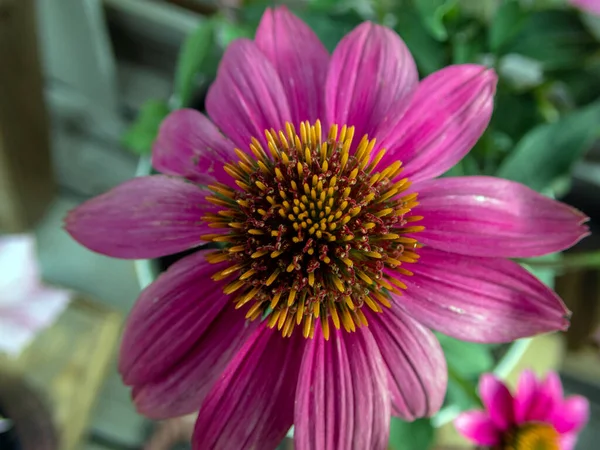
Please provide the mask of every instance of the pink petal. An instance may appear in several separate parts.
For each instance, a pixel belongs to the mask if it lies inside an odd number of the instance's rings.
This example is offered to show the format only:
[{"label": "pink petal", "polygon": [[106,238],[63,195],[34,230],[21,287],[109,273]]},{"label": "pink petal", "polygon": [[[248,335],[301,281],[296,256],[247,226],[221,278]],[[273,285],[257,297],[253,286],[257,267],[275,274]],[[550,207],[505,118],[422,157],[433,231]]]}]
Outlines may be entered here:
[{"label": "pink petal", "polygon": [[430,416],[437,412],[442,405],[445,396],[447,383],[447,370],[444,354],[438,341],[431,331],[421,325],[394,305],[391,309],[385,309],[382,314],[368,313],[369,330],[371,331],[388,370],[389,389],[392,396],[392,413],[408,421],[421,417]]},{"label": "pink petal", "polygon": [[200,251],[180,260],[173,265],[141,293],[128,318],[122,342],[119,369],[126,384],[135,385],[146,383],[162,375],[190,351],[198,342],[206,332],[220,312],[232,299],[221,292],[227,281],[214,282],[210,277],[227,266],[227,263],[215,264],[208,263],[205,258],[207,251]]},{"label": "pink petal", "polygon": [[500,431],[505,431],[511,427],[514,423],[513,402],[513,398],[507,387],[492,374],[485,374],[481,377],[479,386],[480,396],[491,420]]},{"label": "pink petal", "polygon": [[415,275],[402,279],[408,287],[404,296],[395,296],[395,302],[425,326],[462,340],[487,343],[512,341],[516,339],[541,333],[566,329],[568,325],[568,311],[556,294],[516,263],[504,259],[469,257],[424,247],[418,250],[421,257],[417,263],[409,267]]},{"label": "pink petal", "polygon": [[333,53],[327,78],[326,94],[327,119],[329,124],[352,125],[356,128],[355,134],[357,143],[366,133],[372,138],[378,136],[378,130],[386,129],[395,124],[405,111],[418,82],[418,75],[414,61],[407,47],[397,34],[390,29],[366,21],[357,27],[340,41]]},{"label": "pink petal", "polygon": [[215,210],[213,206],[205,200],[207,193],[194,185],[183,180],[160,175],[132,179],[102,195],[87,201],[70,212],[65,220],[66,230],[76,241],[93,251],[117,258],[137,259],[154,258],[183,251],[202,244],[201,236],[213,231],[200,220],[204,213]]},{"label": "pink petal", "polygon": [[520,375],[514,400],[514,412],[516,423],[521,424],[527,421],[527,415],[536,396],[539,388],[539,385],[536,376],[533,371],[527,369],[522,371]]},{"label": "pink petal", "polygon": [[253,136],[265,145],[264,131],[268,129],[284,130],[285,122],[292,119],[284,87],[274,67],[252,41],[245,39],[238,39],[229,45],[220,63],[216,80],[209,90],[206,101],[206,106],[210,117],[221,130],[238,146],[243,149],[247,149]]},{"label": "pink petal", "polygon": [[552,398],[554,403],[558,404],[558,403],[562,402],[564,395],[563,390],[562,383],[559,376],[557,372],[548,372],[545,378],[540,385],[540,389],[544,391]]},{"label": "pink petal", "polygon": [[158,136],[153,146],[152,159],[152,164],[155,169],[165,174],[180,176],[201,184],[211,184],[215,180],[235,186],[233,180],[223,169],[224,164],[238,159],[233,150],[234,145],[222,135],[206,116],[192,109],[183,109],[173,112],[162,122]]},{"label": "pink petal", "polygon": [[197,450],[214,449],[249,449],[274,450],[282,440],[293,423],[294,402],[303,349],[307,342],[300,333],[296,332],[291,338],[283,338],[279,331],[267,328],[263,323],[227,368],[223,376],[210,393],[201,407],[196,424],[193,440],[193,448]]},{"label": "pink petal", "polygon": [[570,247],[589,234],[588,228],[581,224],[588,219],[581,213],[565,204],[543,196],[521,184],[503,179],[483,176],[442,178],[418,184],[414,190],[419,192],[419,205],[414,211],[425,218],[418,223],[426,228],[417,234],[419,241],[439,249],[462,254],[491,257],[533,257],[563,250]]},{"label": "pink petal", "polygon": [[442,174],[459,162],[471,149],[487,127],[493,110],[493,97],[497,80],[495,73],[482,66],[472,65],[458,65],[445,68],[425,78],[419,85],[406,113],[398,125],[386,136],[382,136],[381,146],[389,151],[381,161],[382,167],[397,160],[401,161],[405,164],[404,176],[409,176],[413,182],[432,178]]},{"label": "pink petal", "polygon": [[594,15],[600,15],[600,0],[569,0],[572,5]]},{"label": "pink petal", "polygon": [[574,450],[578,439],[578,437],[577,433],[569,433],[561,436],[560,437],[560,450]]},{"label": "pink petal", "polygon": [[[245,318],[247,310],[237,310],[231,305],[227,305],[192,345],[191,340],[183,343],[191,344],[190,350],[160,376],[140,385],[136,385],[133,390],[133,399],[139,412],[148,417],[157,420],[180,416],[196,412],[214,384],[222,375],[228,364],[258,325],[259,321],[247,322]],[[182,332],[181,328],[174,331]]]},{"label": "pink petal", "polygon": [[501,434],[487,414],[483,411],[469,411],[459,415],[455,420],[454,424],[458,432],[465,437],[478,445],[489,446],[500,444]]},{"label": "pink petal", "polygon": [[560,434],[569,433],[575,431],[579,431],[587,422],[589,418],[589,401],[585,398],[581,396],[571,396],[562,401],[555,410],[551,421],[553,425]]},{"label": "pink petal", "polygon": [[387,447],[391,413],[386,370],[376,343],[366,327],[352,334],[341,331],[333,331],[329,341],[325,341],[318,326],[314,338],[308,341],[302,363],[295,408],[295,427],[294,442],[296,450],[341,450],[358,449],[383,450]]},{"label": "pink petal", "polygon": [[318,119],[324,120],[325,108],[325,100],[324,91],[329,59],[329,54],[314,32],[301,20],[283,6],[272,9],[268,8],[263,15],[256,33],[255,41],[257,46],[269,59],[277,71],[281,80],[288,100],[293,122],[296,126],[302,121],[309,120],[312,124]]},{"label": "pink petal", "polygon": [[534,396],[528,409],[526,412],[525,417],[527,422],[550,422],[550,419],[553,417],[555,409],[559,406],[554,401],[554,400],[548,392],[538,387],[538,390]]}]

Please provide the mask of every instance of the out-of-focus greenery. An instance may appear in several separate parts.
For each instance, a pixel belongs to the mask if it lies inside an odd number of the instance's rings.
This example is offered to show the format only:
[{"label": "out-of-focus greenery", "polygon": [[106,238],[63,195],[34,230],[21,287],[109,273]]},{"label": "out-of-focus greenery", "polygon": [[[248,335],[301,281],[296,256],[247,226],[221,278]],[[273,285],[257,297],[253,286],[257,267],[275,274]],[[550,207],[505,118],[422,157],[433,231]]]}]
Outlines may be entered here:
[{"label": "out-of-focus greenery", "polygon": [[[422,78],[450,64],[476,63],[494,67],[499,77],[494,113],[489,127],[472,152],[446,175],[492,175],[519,181],[546,195],[557,195],[559,186],[565,186],[573,166],[600,135],[600,21],[570,7],[562,0],[298,0],[291,2],[266,2],[262,0],[244,0],[238,9],[221,12],[203,21],[198,30],[190,36],[181,50],[172,99],[149,100],[124,140],[125,145],[140,154],[148,153],[161,121],[169,110],[192,105],[193,94],[204,88],[214,75],[222,52],[231,41],[240,37],[252,37],[265,7],[284,3],[311,26],[331,52],[346,33],[366,19],[392,27],[405,41],[412,53]],[[480,374],[493,368],[492,347],[466,343],[439,336],[449,365],[449,386],[446,402],[461,410],[478,404],[475,384]],[[425,450],[434,443],[431,420],[420,420],[410,424],[393,419],[390,447]],[[548,268],[537,274],[546,282],[552,282],[554,269]]]}]

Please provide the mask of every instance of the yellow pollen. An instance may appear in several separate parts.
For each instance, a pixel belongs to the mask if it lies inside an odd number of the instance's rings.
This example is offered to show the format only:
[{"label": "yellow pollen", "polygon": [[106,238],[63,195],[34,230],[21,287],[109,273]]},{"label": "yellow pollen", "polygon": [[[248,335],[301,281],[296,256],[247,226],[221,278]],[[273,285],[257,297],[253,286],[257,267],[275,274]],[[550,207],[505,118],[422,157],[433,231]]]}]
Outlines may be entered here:
[{"label": "yellow pollen", "polygon": [[418,205],[416,193],[406,194],[410,181],[399,177],[403,165],[398,161],[381,168],[385,152],[371,136],[354,139],[355,127],[334,125],[326,132],[318,121],[314,125],[303,121],[297,129],[287,122],[283,130],[265,129],[266,147],[253,137],[248,148],[233,149],[238,160],[228,162],[223,169],[234,181],[229,184],[215,183],[208,187],[214,193],[206,199],[218,207],[217,211],[204,214],[201,220],[216,233],[200,236],[204,240],[220,247],[206,256],[208,262],[223,265],[211,278],[215,280],[233,279],[223,289],[224,294],[231,295],[236,308],[241,309],[248,320],[266,319],[267,326],[278,329],[284,337],[292,336],[297,326],[305,338],[314,338],[315,334],[327,339],[339,331],[352,332],[368,323],[363,306],[376,313],[386,314],[384,308],[391,308],[391,295],[400,295],[407,287],[404,279],[414,273],[404,268],[408,264],[418,264],[420,244],[414,235],[424,228],[418,224],[423,217],[413,212]]},{"label": "yellow pollen", "polygon": [[552,425],[544,423],[530,422],[522,425],[515,429],[508,431],[503,438],[504,444],[502,450],[560,450],[560,435]]}]

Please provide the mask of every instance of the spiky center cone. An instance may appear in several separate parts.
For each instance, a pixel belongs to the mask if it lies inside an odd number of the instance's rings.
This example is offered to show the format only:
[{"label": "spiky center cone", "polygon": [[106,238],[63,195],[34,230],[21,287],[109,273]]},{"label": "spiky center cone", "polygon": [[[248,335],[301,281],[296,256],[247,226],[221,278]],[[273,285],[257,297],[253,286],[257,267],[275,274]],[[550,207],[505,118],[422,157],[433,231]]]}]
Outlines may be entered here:
[{"label": "spiky center cone", "polygon": [[231,294],[238,309],[249,304],[247,318],[254,320],[267,316],[268,326],[277,328],[289,337],[296,326],[301,326],[304,337],[313,337],[316,322],[320,320],[324,337],[328,340],[331,323],[337,330],[341,327],[350,332],[368,324],[362,308],[366,306],[379,314],[390,305],[389,292],[399,293],[407,287],[398,278],[413,275],[402,264],[417,262],[419,243],[414,238],[405,236],[424,229],[413,224],[422,218],[410,214],[417,203],[417,193],[406,193],[410,185],[408,179],[399,177],[402,163],[396,162],[380,171],[375,171],[386,150],[370,156],[376,141],[364,136],[351,155],[354,127],[332,126],[326,140],[322,140],[321,124],[317,121],[314,125],[302,122],[299,135],[289,123],[284,131],[266,130],[268,149],[264,149],[256,139],[252,139],[250,150],[254,156],[236,149],[240,162],[225,165],[225,170],[234,178],[239,190],[220,184],[209,186],[213,193],[208,200],[224,209],[203,218],[222,233],[203,236],[204,240],[223,243],[224,248],[209,255],[208,260],[214,263],[230,261],[232,265],[213,276],[215,280],[235,277],[224,289],[225,294]]},{"label": "spiky center cone", "polygon": [[560,450],[559,439],[559,434],[553,426],[543,423],[527,423],[515,429],[505,435],[504,443],[498,450]]}]

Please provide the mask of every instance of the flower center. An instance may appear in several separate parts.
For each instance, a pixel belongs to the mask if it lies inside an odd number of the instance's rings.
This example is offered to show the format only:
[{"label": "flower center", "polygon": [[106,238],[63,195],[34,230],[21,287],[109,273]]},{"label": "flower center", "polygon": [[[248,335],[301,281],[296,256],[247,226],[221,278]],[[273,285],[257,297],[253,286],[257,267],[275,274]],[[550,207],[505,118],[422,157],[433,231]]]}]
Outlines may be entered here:
[{"label": "flower center", "polygon": [[266,130],[267,152],[255,138],[250,145],[251,155],[236,149],[240,162],[225,165],[226,172],[233,177],[239,190],[220,184],[208,186],[214,194],[207,199],[224,209],[202,218],[212,227],[227,230],[222,233],[203,236],[203,240],[224,243],[224,248],[206,256],[211,263],[231,262],[230,266],[212,277],[216,280],[237,277],[223,288],[226,294],[234,294],[237,309],[250,304],[246,317],[252,320],[267,316],[269,328],[276,327],[289,337],[296,326],[301,326],[304,337],[313,337],[316,323],[320,321],[324,337],[329,339],[330,323],[351,333],[368,322],[362,309],[364,305],[376,312],[382,312],[382,306],[390,307],[389,292],[401,293],[406,287],[397,277],[413,275],[401,264],[417,262],[419,245],[416,239],[405,235],[424,229],[411,224],[422,218],[409,214],[416,204],[417,193],[402,194],[410,185],[407,178],[399,178],[401,163],[397,161],[380,171],[374,171],[386,150],[370,155],[376,142],[364,136],[352,155],[350,151],[355,127],[332,126],[326,140],[322,139],[321,125],[318,121],[313,125],[302,122],[299,135],[289,123],[284,131]]},{"label": "flower center", "polygon": [[539,423],[527,423],[509,433],[505,440],[505,444],[501,450],[560,450],[559,439],[559,435],[555,428],[549,424]]}]

